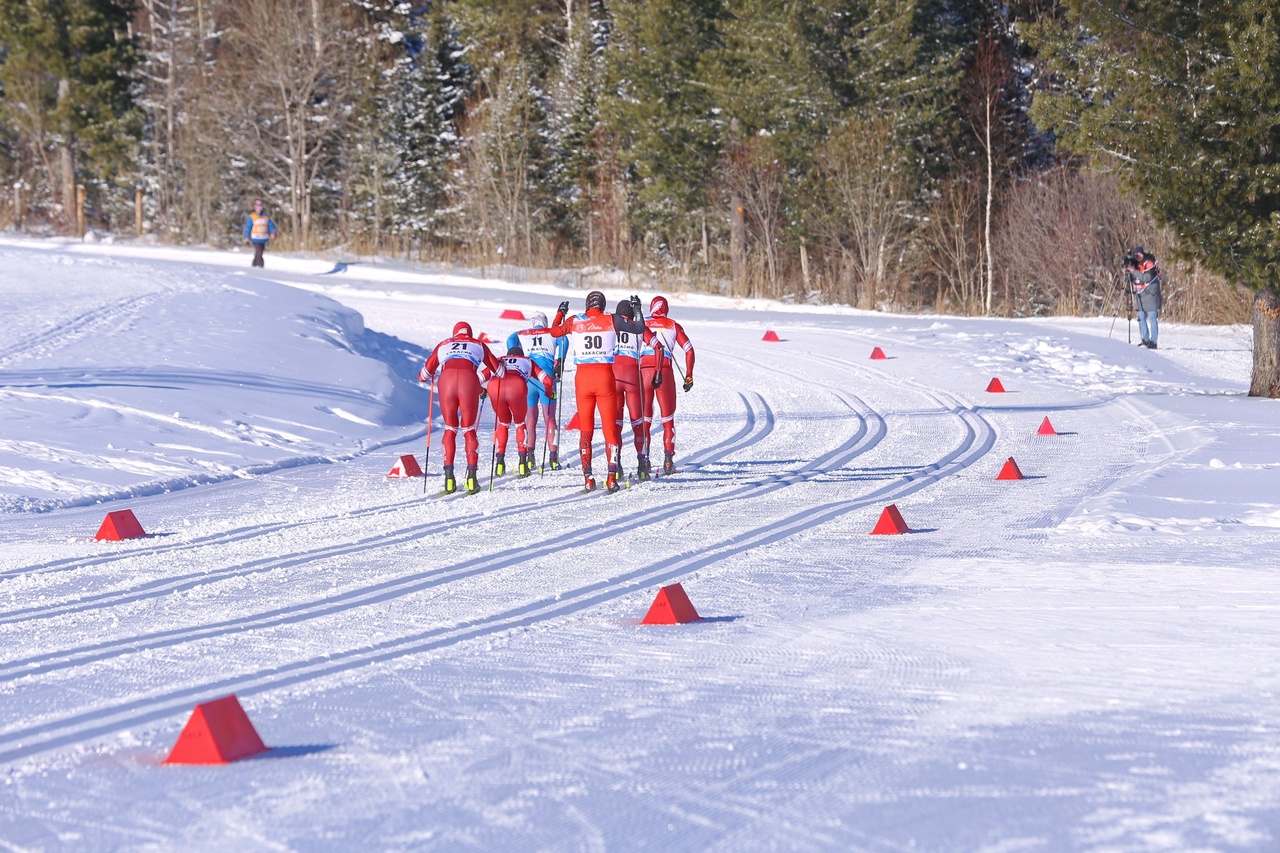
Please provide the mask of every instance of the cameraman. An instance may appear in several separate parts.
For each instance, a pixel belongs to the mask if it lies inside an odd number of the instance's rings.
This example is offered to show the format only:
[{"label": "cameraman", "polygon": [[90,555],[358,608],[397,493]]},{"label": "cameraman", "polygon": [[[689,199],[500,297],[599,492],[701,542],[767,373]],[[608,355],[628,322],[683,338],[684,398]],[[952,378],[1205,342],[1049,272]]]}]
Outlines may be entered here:
[{"label": "cameraman", "polygon": [[1127,280],[1135,299],[1142,345],[1157,350],[1158,324],[1158,313],[1162,305],[1161,286],[1161,275],[1154,256],[1146,253],[1143,247],[1137,246],[1125,258],[1125,269]]}]

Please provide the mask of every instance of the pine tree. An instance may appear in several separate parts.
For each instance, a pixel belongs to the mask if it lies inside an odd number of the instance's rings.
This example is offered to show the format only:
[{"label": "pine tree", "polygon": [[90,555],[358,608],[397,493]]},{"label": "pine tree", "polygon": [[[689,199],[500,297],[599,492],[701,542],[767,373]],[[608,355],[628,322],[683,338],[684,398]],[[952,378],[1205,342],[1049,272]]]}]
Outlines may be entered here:
[{"label": "pine tree", "polygon": [[127,172],[137,134],[137,118],[130,95],[129,76],[138,56],[128,34],[132,5],[122,0],[0,0],[0,81],[6,96],[0,107],[29,145],[38,150],[54,203],[62,206],[64,221],[69,219],[76,194],[76,183],[84,177],[113,178]]},{"label": "pine tree", "polygon": [[1280,82],[1280,14],[1271,0],[1237,0],[1205,6],[1108,0],[1070,0],[1062,18],[1028,28],[1028,37],[1039,50],[1047,81],[1032,107],[1039,122],[1057,133],[1061,145],[1123,173],[1129,186],[1156,218],[1176,233],[1181,254],[1255,291],[1252,395],[1280,397],[1280,298],[1276,257],[1280,255]]},{"label": "pine tree", "polygon": [[634,226],[659,240],[679,234],[692,237],[710,206],[709,190],[719,152],[723,125],[714,98],[698,78],[703,56],[718,45],[718,22],[724,13],[722,0],[618,0],[612,8],[617,29],[609,58],[609,95],[601,106],[604,124],[620,143],[631,176]]},{"label": "pine tree", "polygon": [[608,197],[611,188],[602,185],[600,138],[600,102],[604,80],[604,57],[608,46],[611,23],[608,12],[601,0],[576,5],[568,3],[564,38],[557,65],[549,85],[547,182],[550,193],[550,225],[557,246],[572,243],[594,250],[597,227],[593,221],[602,199]]}]

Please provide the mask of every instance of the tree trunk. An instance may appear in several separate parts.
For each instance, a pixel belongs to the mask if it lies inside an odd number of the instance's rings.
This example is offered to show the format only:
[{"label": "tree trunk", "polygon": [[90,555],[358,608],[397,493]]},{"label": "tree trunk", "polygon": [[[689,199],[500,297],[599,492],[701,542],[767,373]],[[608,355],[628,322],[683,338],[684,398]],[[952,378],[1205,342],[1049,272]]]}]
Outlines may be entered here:
[{"label": "tree trunk", "polygon": [[1269,287],[1259,291],[1255,298],[1253,314],[1253,365],[1249,396],[1280,398],[1280,297],[1273,288]]},{"label": "tree trunk", "polygon": [[65,117],[70,109],[63,105],[71,97],[70,80],[60,79],[58,85],[58,107],[64,116],[61,127],[61,139],[59,144],[60,184],[60,200],[64,224],[75,222],[76,184],[75,167],[72,134],[69,118]]}]

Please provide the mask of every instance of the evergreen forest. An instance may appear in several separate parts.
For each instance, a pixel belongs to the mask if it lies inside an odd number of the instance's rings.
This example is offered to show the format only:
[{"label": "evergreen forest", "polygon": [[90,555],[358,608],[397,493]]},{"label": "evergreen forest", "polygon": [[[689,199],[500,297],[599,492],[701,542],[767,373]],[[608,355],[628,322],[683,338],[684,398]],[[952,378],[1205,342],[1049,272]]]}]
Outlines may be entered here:
[{"label": "evergreen forest", "polygon": [[[862,308],[1024,316],[1123,312],[1122,256],[1138,243],[1155,252],[1165,270],[1168,317],[1208,322],[1280,321],[1274,289],[1280,245],[1280,31],[1273,1],[1145,0],[508,0],[0,0],[0,227],[45,234],[107,233],[177,243],[232,245],[254,197],[264,197],[286,248],[391,256],[440,263],[633,273],[676,287],[795,301],[848,303]],[[1280,364],[1254,393],[1276,392]]]}]

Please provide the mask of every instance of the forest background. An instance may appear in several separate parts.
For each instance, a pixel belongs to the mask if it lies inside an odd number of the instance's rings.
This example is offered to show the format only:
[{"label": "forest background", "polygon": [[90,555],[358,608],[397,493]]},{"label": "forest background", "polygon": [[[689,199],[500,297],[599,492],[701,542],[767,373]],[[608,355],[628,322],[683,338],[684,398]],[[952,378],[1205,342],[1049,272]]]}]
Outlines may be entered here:
[{"label": "forest background", "polygon": [[[1121,257],[1137,243],[1156,253],[1165,271],[1166,319],[1242,323],[1266,278],[1239,274],[1239,234],[1217,253],[1207,249],[1207,218],[1182,216],[1183,208],[1231,207],[1233,199],[1169,201],[1166,175],[1201,155],[1169,151],[1167,87],[1130,85],[1135,69],[1183,61],[1208,12],[1175,1],[1155,20],[1152,3],[955,0],[427,0],[0,0],[0,226],[41,233],[143,233],[168,243],[235,244],[253,197],[264,197],[281,230],[280,248],[390,255],[443,263],[640,272],[671,286],[777,299],[837,302],[868,308],[1014,315],[1125,313]],[[1279,70],[1274,18],[1266,3],[1235,2],[1223,11],[1262,28],[1258,50]],[[1242,99],[1215,109],[1257,114],[1258,104]],[[1163,78],[1205,109],[1193,84]],[[1259,157],[1275,160],[1265,138]],[[1280,185],[1273,169],[1258,180]]]}]

